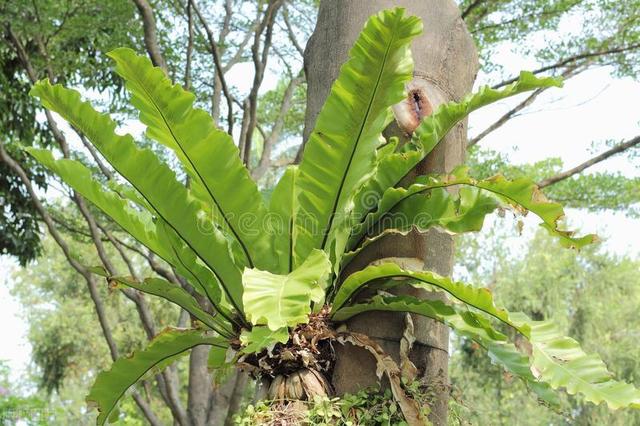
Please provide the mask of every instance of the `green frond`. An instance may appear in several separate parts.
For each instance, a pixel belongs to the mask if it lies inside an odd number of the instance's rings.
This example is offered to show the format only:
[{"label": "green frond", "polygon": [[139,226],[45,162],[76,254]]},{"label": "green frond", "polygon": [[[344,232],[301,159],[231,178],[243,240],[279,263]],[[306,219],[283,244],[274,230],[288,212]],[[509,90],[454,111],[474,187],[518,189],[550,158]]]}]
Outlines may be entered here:
[{"label": "green frond", "polygon": [[[630,384],[613,380],[603,361],[596,355],[587,355],[575,340],[562,335],[556,325],[551,321],[534,321],[521,312],[509,312],[503,308],[496,306],[489,290],[453,281],[430,272],[404,270],[394,263],[385,263],[378,266],[370,266],[348,277],[336,295],[332,308],[332,315],[338,315],[348,301],[360,290],[378,280],[385,279],[386,287],[407,284],[432,290],[441,290],[469,307],[480,311],[510,326],[527,340],[530,347],[530,370],[537,382],[547,384],[555,389],[565,388],[569,394],[579,394],[588,401],[597,404],[604,402],[612,409],[627,407],[640,408],[640,391]],[[402,303],[393,307],[400,311],[403,305],[412,312],[435,315],[433,306],[415,307],[421,303],[416,300],[414,305]],[[505,361],[513,362],[517,361],[503,346],[500,352],[495,352],[492,358],[501,362],[500,355],[506,357]],[[489,350],[489,343],[496,342],[478,340]],[[397,278],[408,278],[404,282]],[[358,307],[346,312],[350,314]],[[382,311],[384,306],[377,305]]]},{"label": "green frond", "polygon": [[404,295],[400,296],[384,296],[378,295],[362,303],[344,307],[334,313],[333,320],[342,321],[363,312],[380,311],[406,312],[421,315],[444,323],[460,335],[471,339],[480,345],[487,353],[494,363],[501,366],[507,371],[523,380],[527,386],[537,394],[540,398],[553,405],[558,405],[558,398],[556,394],[547,383],[541,382],[534,376],[531,370],[532,360],[528,355],[522,353],[511,343],[507,342],[507,336],[497,330],[493,326],[482,314],[470,311],[459,306],[453,306],[438,300],[426,300]]},{"label": "green frond", "polygon": [[289,166],[286,170],[283,176],[275,187],[270,199],[268,220],[269,230],[274,236],[272,249],[274,257],[278,259],[278,268],[274,272],[281,274],[285,274],[293,271],[294,259],[294,245],[296,238],[295,232],[296,228],[294,222],[297,209],[297,184],[298,170],[297,166]]},{"label": "green frond", "polygon": [[118,402],[124,395],[126,391],[152,369],[196,346],[205,345],[224,347],[228,346],[228,342],[223,338],[209,335],[203,331],[197,330],[166,329],[155,337],[145,349],[135,352],[129,357],[123,357],[116,360],[109,371],[104,371],[99,374],[86,399],[88,403],[96,405],[99,412],[97,424],[104,425],[111,415]]},{"label": "green frond", "polygon": [[[396,152],[385,152],[379,156],[374,174],[368,179],[355,196],[354,205],[355,233],[361,228],[361,223],[369,214],[375,210],[384,194],[388,189],[396,187],[421,160],[425,158],[456,124],[465,118],[475,110],[506,98],[536,89],[562,86],[561,81],[554,78],[538,78],[530,72],[521,72],[519,80],[499,90],[495,90],[485,86],[475,93],[469,95],[459,103],[451,102],[439,106],[433,114],[424,118],[419,127],[415,130],[411,142],[404,145]],[[351,234],[350,241],[361,238]]]},{"label": "green frond", "polygon": [[193,180],[191,192],[197,192],[202,200],[211,206],[214,222],[230,235],[240,246],[241,254],[235,261],[245,261],[248,266],[269,269],[275,260],[269,254],[269,234],[263,230],[266,207],[255,183],[242,163],[237,148],[230,135],[216,127],[210,114],[193,106],[195,96],[185,90],[178,84],[173,84],[160,68],[154,67],[146,56],[137,55],[131,49],[119,48],[107,54],[116,62],[115,70],[126,82],[126,87],[132,96],[131,102],[140,112],[140,121],[147,126],[148,136],[173,150]]},{"label": "green frond", "polygon": [[409,49],[410,41],[421,32],[422,24],[416,17],[406,17],[402,8],[383,11],[369,19],[350,53],[350,58],[343,66],[317,119],[315,127],[306,145],[297,180],[299,201],[296,225],[295,264],[300,265],[313,249],[331,250],[333,234],[350,215],[354,193],[372,172],[375,159],[375,149],[383,143],[382,132],[392,119],[390,107],[402,99],[405,85],[412,77],[413,64]]},{"label": "green frond", "polygon": [[108,115],[101,114],[94,110],[89,103],[82,101],[78,92],[67,89],[59,85],[51,85],[46,79],[35,84],[30,93],[40,99],[45,107],[56,112],[86,136],[121,176],[127,179],[154,209],[153,213],[166,222],[169,226],[202,260],[215,275],[237,310],[242,313],[242,299],[241,273],[230,252],[228,243],[224,235],[211,223],[209,218],[203,216],[203,204],[191,195],[185,186],[178,182],[174,172],[149,149],[140,149],[129,134],[121,136],[115,132],[116,124]]}]

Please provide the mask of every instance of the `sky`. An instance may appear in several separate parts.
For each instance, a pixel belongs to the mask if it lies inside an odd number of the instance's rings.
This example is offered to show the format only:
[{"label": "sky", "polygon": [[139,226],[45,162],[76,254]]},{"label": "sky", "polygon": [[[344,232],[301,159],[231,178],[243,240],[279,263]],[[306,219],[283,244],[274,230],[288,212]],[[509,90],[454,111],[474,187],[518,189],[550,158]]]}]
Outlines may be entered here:
[{"label": "sky", "polygon": [[[515,119],[480,142],[482,146],[508,154],[513,163],[518,164],[540,160],[552,156],[561,158],[568,169],[593,156],[592,145],[609,139],[624,140],[640,134],[640,115],[636,104],[640,98],[640,83],[627,78],[623,79],[613,79],[606,67],[586,72],[567,82],[564,88],[551,90],[539,100],[529,113]],[[0,358],[8,361],[15,378],[24,373],[28,363],[30,351],[26,338],[27,327],[20,318],[20,308],[8,291],[11,272],[18,265],[6,256],[0,256],[0,315],[1,333]],[[572,228],[580,228],[583,233],[597,233],[603,241],[603,249],[619,254],[640,255],[640,245],[636,242],[640,232],[640,220],[627,218],[623,214],[609,213],[587,213],[571,209],[567,213]],[[514,99],[498,103],[473,114],[469,119],[470,136],[477,134],[518,101]],[[589,171],[619,171],[628,176],[640,176],[640,170],[630,165],[624,157],[609,160],[594,167]],[[252,80],[251,64],[239,64],[231,70],[232,82],[240,86]],[[276,73],[271,72],[266,74],[264,90],[275,87],[278,77]],[[516,57],[505,58],[513,68],[523,66]],[[525,225],[530,229],[535,229],[535,220],[528,218]],[[129,130],[135,133],[141,130],[134,125]]]}]

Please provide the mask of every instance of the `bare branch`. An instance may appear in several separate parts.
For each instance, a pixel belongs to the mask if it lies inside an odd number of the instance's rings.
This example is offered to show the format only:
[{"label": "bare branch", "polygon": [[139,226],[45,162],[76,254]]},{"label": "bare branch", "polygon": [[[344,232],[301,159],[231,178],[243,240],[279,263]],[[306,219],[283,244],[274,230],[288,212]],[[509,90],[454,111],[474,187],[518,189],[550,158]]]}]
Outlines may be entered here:
[{"label": "bare branch", "polygon": [[249,382],[249,374],[243,371],[239,371],[237,374],[237,379],[236,379],[234,388],[230,398],[226,421],[225,422],[225,426],[233,426],[233,417],[238,411],[244,398],[246,391],[247,386]]},{"label": "bare branch", "polygon": [[579,173],[590,167],[615,155],[637,146],[640,145],[640,136],[636,136],[630,140],[616,145],[610,149],[590,159],[575,167],[543,180],[538,183],[538,187],[543,188],[554,184]]},{"label": "bare branch", "polygon": [[91,156],[96,163],[102,174],[109,180],[113,179],[113,174],[109,168],[105,165],[96,149],[86,138],[82,133],[78,132],[81,141],[84,146],[89,152]]},{"label": "bare branch", "polygon": [[221,87],[227,101],[227,105],[228,109],[227,118],[228,123],[227,132],[232,135],[234,122],[233,115],[233,97],[229,90],[225,79],[219,51],[213,32],[197,6],[195,0],[191,0],[192,7],[206,32],[209,43],[209,49],[213,58],[216,72]]},{"label": "bare branch", "polygon": [[292,79],[286,87],[277,117],[269,135],[264,138],[263,151],[257,167],[252,171],[252,175],[255,180],[260,179],[268,169],[271,163],[271,155],[273,147],[278,140],[282,131],[287,113],[288,113],[291,107],[296,88],[304,81],[301,71],[298,76]]},{"label": "bare branch", "polygon": [[[244,145],[243,150],[243,162],[249,167],[250,161],[253,134],[257,121],[257,101],[259,89],[263,80],[272,39],[273,31],[273,27],[278,10],[282,4],[282,0],[276,0],[269,3],[259,27],[256,31],[254,37],[254,42],[252,46],[252,58],[254,65],[254,77],[252,87],[248,96],[249,104],[249,116],[245,138],[239,142]],[[262,33],[265,34],[263,43],[261,43]]]},{"label": "bare branch", "polygon": [[[482,132],[467,142],[467,148],[469,148],[477,144],[477,143],[488,135],[504,125],[511,119],[517,116],[518,113],[533,103],[541,94],[545,92],[549,88],[542,88],[536,90],[521,102],[502,116]],[[563,78],[569,78],[574,76],[583,70],[585,68],[579,68],[571,67],[565,71],[562,75]]]},{"label": "bare branch", "polygon": [[468,7],[461,12],[461,17],[463,20],[475,9],[483,3],[486,1],[484,0],[474,0]]},{"label": "bare branch", "polygon": [[144,39],[146,49],[154,65],[160,67],[167,73],[167,65],[158,43],[156,24],[152,8],[147,0],[132,0],[138,9],[143,23]]},{"label": "bare branch", "polygon": [[186,52],[185,70],[184,81],[184,89],[189,90],[191,86],[191,73],[192,59],[194,44],[194,30],[193,21],[192,4],[191,0],[187,0],[186,12],[187,16],[188,40]]},{"label": "bare branch", "polygon": [[260,20],[256,18],[249,29],[246,33],[245,36],[238,46],[234,54],[227,62],[223,67],[223,74],[226,74],[230,70],[232,66],[238,63],[242,59],[245,52],[247,46],[252,36],[258,27]]},{"label": "bare branch", "polygon": [[239,152],[240,158],[245,158],[245,152],[246,146],[243,142],[245,141],[248,127],[249,125],[249,99],[247,98],[240,104],[243,111],[243,117],[241,125],[239,141]]},{"label": "bare branch", "polygon": [[[555,63],[537,69],[531,72],[536,75],[545,72],[567,67],[568,66],[585,59],[592,59],[602,56],[624,52],[640,48],[640,43],[628,46],[615,48],[592,52],[587,52],[571,56]],[[491,87],[495,89],[501,88],[518,80],[518,77],[514,77],[503,81]]]},{"label": "bare branch", "polygon": [[212,386],[207,364],[210,347],[206,346],[201,346],[192,348],[189,359],[189,375],[188,398],[188,413],[192,425],[205,425],[207,420],[207,416],[211,400]]},{"label": "bare branch", "polygon": [[288,9],[285,4],[283,8],[283,16],[287,31],[290,40],[295,48],[301,56],[304,56],[304,50],[298,41],[294,31],[289,20],[289,13]]},{"label": "bare branch", "polygon": [[233,13],[233,0],[225,0],[224,8],[225,10],[225,14],[221,30],[219,35],[218,42],[220,44],[224,44],[226,38],[230,32],[230,26]]},{"label": "bare branch", "polygon": [[[517,16],[509,15],[511,18],[503,21],[497,22],[493,22],[478,28],[471,28],[470,22],[466,24],[470,27],[470,32],[474,34],[490,29],[497,28],[509,25],[520,22],[527,21],[537,18],[548,16],[558,15],[558,11],[554,10],[546,10],[541,12],[538,11]],[[488,10],[482,14],[482,17],[486,16]],[[476,18],[474,24],[480,20]]]},{"label": "bare branch", "polygon": [[519,112],[533,103],[538,96],[547,89],[538,89],[517,105],[502,116],[478,135],[469,140],[466,147],[469,148],[477,144],[477,143],[488,135],[504,125]]}]

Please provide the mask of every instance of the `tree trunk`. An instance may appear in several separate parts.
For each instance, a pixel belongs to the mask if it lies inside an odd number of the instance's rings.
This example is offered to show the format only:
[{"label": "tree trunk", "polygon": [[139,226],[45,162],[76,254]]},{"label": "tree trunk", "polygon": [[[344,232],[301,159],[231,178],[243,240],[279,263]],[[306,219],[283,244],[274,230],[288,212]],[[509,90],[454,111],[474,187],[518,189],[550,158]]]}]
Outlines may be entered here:
[{"label": "tree trunk", "polygon": [[[458,101],[471,90],[479,65],[474,45],[453,0],[321,0],[316,28],[305,50],[305,69],[308,85],[307,107],[305,121],[305,142],[313,128],[316,118],[342,65],[347,58],[348,52],[369,16],[383,9],[398,6],[405,7],[410,13],[420,17],[424,23],[424,34],[415,40],[412,49],[415,64],[414,83],[421,86],[433,108],[444,102],[454,100]],[[437,425],[447,424],[448,387],[448,328],[427,318],[413,318],[417,340],[410,355],[433,393],[430,420]],[[425,268],[447,276],[452,273],[454,244],[449,235],[433,230],[424,235],[411,234],[406,237],[390,236],[367,248],[352,264],[355,269],[359,269],[376,259],[387,257],[418,258],[424,262]],[[364,350],[350,346],[336,347],[338,357],[332,380],[337,393],[352,392],[377,383],[374,360]],[[404,315],[393,313],[372,313],[360,315],[349,322],[349,329],[372,336],[386,351],[398,360],[399,354],[399,342],[405,327]],[[416,173],[449,171],[463,161],[466,139],[466,124],[456,126],[446,138],[416,169]],[[423,297],[439,297],[432,294],[403,289]],[[394,123],[386,133],[399,135],[400,131]]]},{"label": "tree trunk", "polygon": [[211,392],[211,377],[208,371],[207,363],[210,347],[204,345],[193,348],[190,354],[189,363],[188,409],[189,420],[193,426],[205,426],[207,421],[207,416],[209,408]]}]

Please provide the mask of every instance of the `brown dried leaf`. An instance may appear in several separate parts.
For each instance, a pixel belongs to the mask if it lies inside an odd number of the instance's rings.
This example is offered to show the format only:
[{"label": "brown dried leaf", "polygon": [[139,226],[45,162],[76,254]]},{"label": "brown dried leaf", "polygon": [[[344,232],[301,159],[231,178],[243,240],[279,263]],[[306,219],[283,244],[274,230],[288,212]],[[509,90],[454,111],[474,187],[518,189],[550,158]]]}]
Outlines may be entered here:
[{"label": "brown dried leaf", "polygon": [[359,333],[349,332],[345,332],[336,334],[336,340],[342,343],[347,342],[366,349],[376,358],[378,371],[384,372],[388,378],[390,383],[393,396],[400,406],[402,412],[409,426],[423,426],[429,423],[421,415],[417,402],[406,395],[401,384],[401,373],[400,369],[394,360],[387,354],[382,349],[378,344],[367,336]]}]

